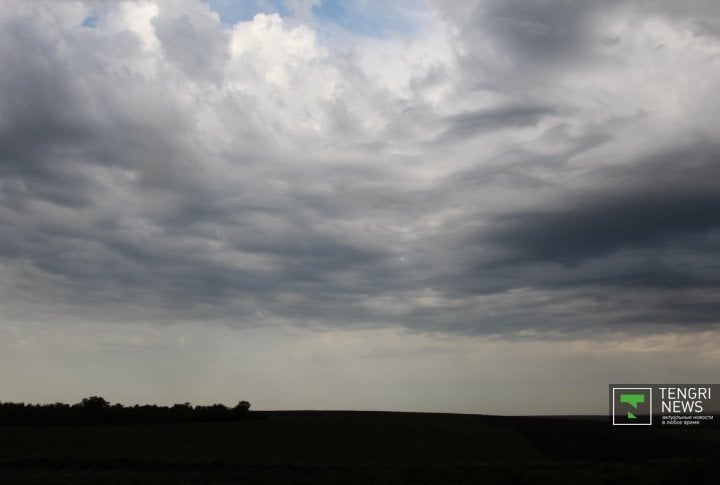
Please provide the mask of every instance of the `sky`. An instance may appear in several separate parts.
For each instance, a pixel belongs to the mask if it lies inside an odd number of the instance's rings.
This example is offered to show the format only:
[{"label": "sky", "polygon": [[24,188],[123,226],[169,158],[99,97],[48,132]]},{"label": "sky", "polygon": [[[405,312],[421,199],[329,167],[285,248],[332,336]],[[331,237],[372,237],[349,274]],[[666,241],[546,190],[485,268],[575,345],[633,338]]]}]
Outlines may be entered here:
[{"label": "sky", "polygon": [[720,88],[720,3],[714,1],[350,0],[191,0],[83,1],[7,0],[0,3],[0,402],[76,402],[93,394],[120,403],[252,403],[253,409],[350,409],[512,414],[604,414],[609,383],[716,383],[720,364]]}]

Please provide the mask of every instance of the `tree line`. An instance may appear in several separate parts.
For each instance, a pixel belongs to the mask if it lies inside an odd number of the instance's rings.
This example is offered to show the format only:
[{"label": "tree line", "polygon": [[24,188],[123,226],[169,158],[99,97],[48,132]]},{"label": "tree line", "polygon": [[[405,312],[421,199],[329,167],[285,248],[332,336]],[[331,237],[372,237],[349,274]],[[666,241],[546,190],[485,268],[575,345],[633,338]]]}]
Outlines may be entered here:
[{"label": "tree line", "polygon": [[145,405],[124,406],[120,403],[112,404],[99,396],[85,398],[79,403],[71,405],[63,403],[45,404],[33,404],[0,402],[0,425],[66,425],[89,424],[137,424],[160,423],[226,421],[249,419],[250,414],[250,402],[241,401],[234,407],[227,407],[223,404],[203,405],[193,406],[188,402],[171,406]]}]

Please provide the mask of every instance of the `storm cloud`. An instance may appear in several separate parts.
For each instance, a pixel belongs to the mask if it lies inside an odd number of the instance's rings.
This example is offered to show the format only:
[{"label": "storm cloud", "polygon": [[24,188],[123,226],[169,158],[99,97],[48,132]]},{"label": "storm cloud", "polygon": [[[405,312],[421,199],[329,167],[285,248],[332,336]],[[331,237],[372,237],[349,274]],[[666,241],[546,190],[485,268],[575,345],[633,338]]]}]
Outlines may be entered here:
[{"label": "storm cloud", "polygon": [[568,337],[608,331],[655,332],[717,327],[720,148],[716,118],[720,77],[720,12],[706,2],[461,2],[417,3],[398,31],[360,32],[325,24],[311,5],[227,23],[206,2],[161,0],[130,2],[2,2],[0,15],[0,314],[12,321],[42,321],[56,316],[84,322],[203,322],[241,328],[280,324],[303,328],[401,328],[422,332],[511,336],[530,331]]}]

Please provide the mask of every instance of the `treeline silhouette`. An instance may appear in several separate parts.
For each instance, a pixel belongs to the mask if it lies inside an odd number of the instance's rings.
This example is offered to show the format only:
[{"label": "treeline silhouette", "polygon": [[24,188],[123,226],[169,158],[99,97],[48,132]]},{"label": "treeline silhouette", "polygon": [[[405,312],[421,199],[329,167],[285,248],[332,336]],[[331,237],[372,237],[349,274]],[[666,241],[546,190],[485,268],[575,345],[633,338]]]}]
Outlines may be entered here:
[{"label": "treeline silhouette", "polygon": [[33,404],[0,402],[0,425],[66,425],[89,424],[137,424],[244,420],[250,417],[250,402],[240,401],[237,406],[230,408],[222,404],[216,404],[205,406],[194,406],[187,402],[170,406],[144,405],[124,406],[118,403],[112,405],[102,397],[93,396],[84,399],[79,403],[71,405],[62,403],[48,404]]}]

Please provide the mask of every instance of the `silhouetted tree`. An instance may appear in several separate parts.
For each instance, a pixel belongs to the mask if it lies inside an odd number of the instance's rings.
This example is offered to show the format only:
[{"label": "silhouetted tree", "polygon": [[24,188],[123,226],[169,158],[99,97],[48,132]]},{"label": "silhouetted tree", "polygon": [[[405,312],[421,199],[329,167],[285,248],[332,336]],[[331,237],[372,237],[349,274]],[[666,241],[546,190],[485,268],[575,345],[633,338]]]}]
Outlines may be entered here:
[{"label": "silhouetted tree", "polygon": [[245,419],[248,416],[250,407],[250,403],[244,400],[239,402],[237,406],[233,409],[235,415],[241,418],[241,419]]},{"label": "silhouetted tree", "polygon": [[91,422],[100,422],[110,407],[110,404],[104,398],[97,396],[92,396],[87,398],[83,398],[81,404],[85,418]]}]

